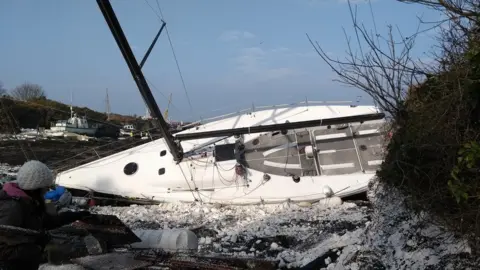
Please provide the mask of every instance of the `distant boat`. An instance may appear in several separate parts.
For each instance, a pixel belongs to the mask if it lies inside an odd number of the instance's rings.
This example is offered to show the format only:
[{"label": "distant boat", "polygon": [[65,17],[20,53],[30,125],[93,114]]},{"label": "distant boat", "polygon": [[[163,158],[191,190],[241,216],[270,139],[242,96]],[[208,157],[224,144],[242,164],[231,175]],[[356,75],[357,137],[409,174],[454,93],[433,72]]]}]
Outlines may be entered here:
[{"label": "distant boat", "polygon": [[88,123],[88,121],[85,116],[79,118],[75,112],[74,114],[72,107],[70,107],[71,111],[71,117],[67,120],[60,120],[51,123],[50,129],[45,131],[47,135],[55,137],[59,136],[63,136],[67,133],[73,133],[81,135],[94,136],[98,128],[98,124],[92,124]]},{"label": "distant boat", "polygon": [[123,128],[120,129],[120,135],[123,136],[131,136],[131,134],[136,132],[136,130],[134,126],[132,125],[124,125]]}]

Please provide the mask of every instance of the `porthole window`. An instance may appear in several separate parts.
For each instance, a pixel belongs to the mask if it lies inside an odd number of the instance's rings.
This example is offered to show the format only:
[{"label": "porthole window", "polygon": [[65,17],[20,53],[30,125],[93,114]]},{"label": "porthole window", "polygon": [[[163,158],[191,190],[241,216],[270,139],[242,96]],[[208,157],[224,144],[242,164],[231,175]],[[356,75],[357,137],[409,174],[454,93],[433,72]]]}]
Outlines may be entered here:
[{"label": "porthole window", "polygon": [[295,183],[299,183],[300,181],[300,177],[296,175],[293,175],[292,178]]},{"label": "porthole window", "polygon": [[165,174],[165,168],[161,168],[158,170],[158,174],[161,175]]},{"label": "porthole window", "polygon": [[160,153],[160,156],[165,156],[166,154],[166,150],[162,150]]},{"label": "porthole window", "polygon": [[259,139],[257,138],[255,139],[254,139],[252,143],[254,144],[252,145],[258,145],[259,141]]},{"label": "porthole window", "polygon": [[133,162],[131,162],[126,165],[125,165],[124,169],[124,173],[127,175],[132,175],[136,173],[138,169],[138,167],[137,163]]},{"label": "porthole window", "polygon": [[367,150],[367,146],[365,145],[360,145],[360,150],[364,151]]}]

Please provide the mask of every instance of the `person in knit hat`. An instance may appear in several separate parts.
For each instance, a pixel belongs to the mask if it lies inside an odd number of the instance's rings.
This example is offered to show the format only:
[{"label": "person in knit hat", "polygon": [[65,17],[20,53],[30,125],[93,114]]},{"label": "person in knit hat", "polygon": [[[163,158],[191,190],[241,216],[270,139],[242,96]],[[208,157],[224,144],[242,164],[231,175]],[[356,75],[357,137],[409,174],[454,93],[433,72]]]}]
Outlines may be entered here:
[{"label": "person in knit hat", "polygon": [[10,226],[33,230],[40,232],[40,237],[25,237],[24,239],[20,237],[9,237],[3,233],[0,234],[0,269],[37,269],[42,261],[42,252],[49,240],[45,231],[71,223],[91,214],[87,211],[77,212],[66,212],[56,215],[50,215],[46,213],[44,195],[54,183],[52,171],[42,162],[36,160],[32,160],[27,162],[19,169],[16,181],[5,183],[0,192],[0,226]]},{"label": "person in knit hat", "polygon": [[20,189],[29,191],[47,189],[53,185],[54,183],[52,171],[43,163],[36,160],[32,160],[25,163],[19,170],[17,174],[17,180],[15,181]]}]

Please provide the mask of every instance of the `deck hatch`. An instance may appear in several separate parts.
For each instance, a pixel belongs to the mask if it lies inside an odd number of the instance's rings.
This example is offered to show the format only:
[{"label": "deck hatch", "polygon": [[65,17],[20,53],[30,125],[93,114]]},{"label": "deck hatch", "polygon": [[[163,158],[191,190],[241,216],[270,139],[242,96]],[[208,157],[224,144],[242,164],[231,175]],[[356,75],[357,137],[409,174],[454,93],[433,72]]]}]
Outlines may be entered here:
[{"label": "deck hatch", "polygon": [[216,145],[215,148],[214,152],[215,158],[215,162],[218,162],[232,160],[236,159],[235,154],[235,144],[226,144],[224,145]]}]

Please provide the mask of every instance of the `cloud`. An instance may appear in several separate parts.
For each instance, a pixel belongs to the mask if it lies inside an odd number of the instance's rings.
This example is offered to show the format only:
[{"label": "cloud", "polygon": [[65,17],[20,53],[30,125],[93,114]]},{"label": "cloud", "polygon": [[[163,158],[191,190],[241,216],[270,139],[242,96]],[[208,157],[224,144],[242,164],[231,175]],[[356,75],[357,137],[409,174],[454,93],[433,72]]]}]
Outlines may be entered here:
[{"label": "cloud", "polygon": [[378,1],[378,0],[338,0],[339,3],[348,3],[348,1],[350,1],[350,3],[354,5],[357,4],[363,4],[367,3],[372,2],[372,3]]},{"label": "cloud", "polygon": [[[293,51],[291,49],[283,47],[280,47],[269,50],[269,52],[274,53],[278,56],[284,57],[301,58],[309,58],[318,57],[318,55],[313,49],[308,51],[303,52]],[[327,55],[331,55],[332,53],[327,51]]]},{"label": "cloud", "polygon": [[271,52],[276,53],[285,53],[290,52],[290,49],[288,48],[282,47],[278,47],[280,48],[275,48],[271,50]]},{"label": "cloud", "polygon": [[279,53],[289,52],[289,48],[280,48],[269,50],[265,50],[259,47],[253,47],[249,48],[245,48],[241,50],[239,55],[233,59],[235,69],[244,79],[248,78],[248,80],[256,82],[274,80],[288,77],[299,73],[296,69],[286,66],[272,66],[269,60],[274,60],[279,57]]},{"label": "cloud", "polygon": [[221,34],[219,38],[221,41],[225,41],[225,42],[238,40],[245,39],[250,39],[255,37],[256,36],[252,33],[247,31],[243,31],[231,30],[230,31],[226,31]]}]

